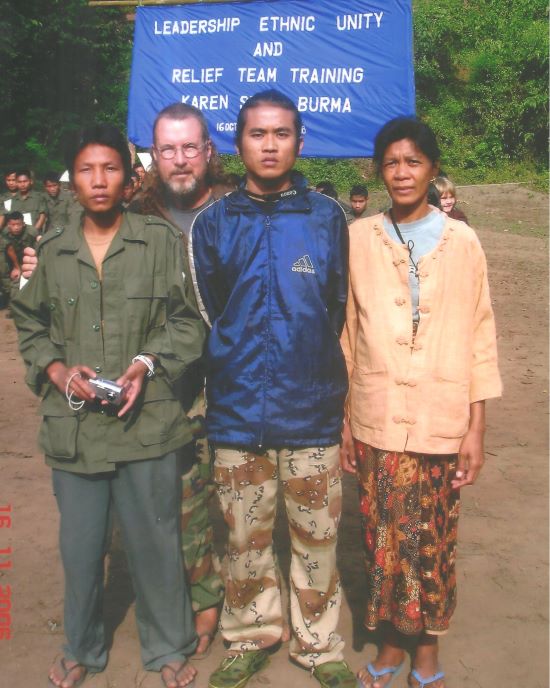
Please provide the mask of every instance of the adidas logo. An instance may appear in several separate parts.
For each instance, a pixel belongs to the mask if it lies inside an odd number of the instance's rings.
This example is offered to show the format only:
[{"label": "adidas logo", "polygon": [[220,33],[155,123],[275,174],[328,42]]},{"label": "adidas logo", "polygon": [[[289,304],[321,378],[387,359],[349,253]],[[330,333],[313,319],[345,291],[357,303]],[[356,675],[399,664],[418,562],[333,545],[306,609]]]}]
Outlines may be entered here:
[{"label": "adidas logo", "polygon": [[310,257],[306,254],[301,258],[293,264],[292,269],[293,272],[307,273],[311,274],[315,274],[315,270],[311,261]]}]

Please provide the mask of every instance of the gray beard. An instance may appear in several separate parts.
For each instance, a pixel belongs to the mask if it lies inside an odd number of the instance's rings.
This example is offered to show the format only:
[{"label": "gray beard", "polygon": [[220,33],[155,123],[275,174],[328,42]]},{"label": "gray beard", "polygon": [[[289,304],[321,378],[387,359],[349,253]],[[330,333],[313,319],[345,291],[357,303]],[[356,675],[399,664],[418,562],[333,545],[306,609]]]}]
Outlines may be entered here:
[{"label": "gray beard", "polygon": [[198,181],[194,177],[187,181],[178,181],[170,180],[164,185],[169,195],[181,201],[188,197],[192,197],[197,190],[198,186]]}]

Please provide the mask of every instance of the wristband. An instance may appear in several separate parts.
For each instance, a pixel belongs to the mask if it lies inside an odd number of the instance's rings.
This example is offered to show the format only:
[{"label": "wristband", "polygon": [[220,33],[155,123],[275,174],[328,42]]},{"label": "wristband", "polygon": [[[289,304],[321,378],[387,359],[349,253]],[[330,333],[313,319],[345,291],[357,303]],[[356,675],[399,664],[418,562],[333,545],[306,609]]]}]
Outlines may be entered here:
[{"label": "wristband", "polygon": [[139,361],[145,365],[148,370],[147,375],[146,373],[147,378],[152,378],[155,374],[153,361],[147,356],[142,354],[138,354],[132,359],[131,363],[133,364]]}]

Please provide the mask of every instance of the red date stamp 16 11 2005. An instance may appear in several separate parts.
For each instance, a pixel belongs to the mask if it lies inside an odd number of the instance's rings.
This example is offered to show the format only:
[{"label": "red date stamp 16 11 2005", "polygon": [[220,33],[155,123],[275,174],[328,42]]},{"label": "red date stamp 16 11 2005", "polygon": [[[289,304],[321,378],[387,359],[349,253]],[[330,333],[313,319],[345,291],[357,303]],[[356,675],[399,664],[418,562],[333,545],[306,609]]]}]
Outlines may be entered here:
[{"label": "red date stamp 16 11 2005", "polygon": [[[0,580],[2,583],[0,586],[0,640],[7,640],[11,638],[11,625],[12,621],[11,614],[11,600],[12,590],[10,584],[4,584],[2,580],[6,577],[7,572],[12,569],[12,548],[4,546],[0,539]],[[0,508],[0,531],[11,528],[12,523],[11,512],[11,505],[2,505]]]}]

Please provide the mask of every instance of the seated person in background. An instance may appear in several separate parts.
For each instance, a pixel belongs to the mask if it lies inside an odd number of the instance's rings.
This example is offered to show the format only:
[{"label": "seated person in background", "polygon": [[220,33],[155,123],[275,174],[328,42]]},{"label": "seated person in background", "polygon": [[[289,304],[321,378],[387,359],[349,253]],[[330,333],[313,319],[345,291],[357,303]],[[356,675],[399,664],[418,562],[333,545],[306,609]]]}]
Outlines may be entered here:
[{"label": "seated person in background", "polygon": [[348,224],[350,224],[356,220],[367,217],[371,214],[367,209],[368,201],[368,187],[364,184],[357,184],[352,187],[349,194],[351,211],[348,217]]},{"label": "seated person in background", "polygon": [[23,258],[23,252],[26,247],[34,248],[37,236],[36,231],[24,223],[22,212],[15,211],[6,215],[6,227],[0,236],[0,289],[2,293],[1,299],[4,305],[8,305],[9,299],[14,297],[19,288],[19,282],[21,275],[21,266]]},{"label": "seated person in background", "polygon": [[434,180],[434,185],[439,193],[440,197],[440,208],[452,219],[459,220],[469,224],[466,215],[461,210],[456,207],[457,200],[456,193],[456,185],[447,177],[439,176]]}]

